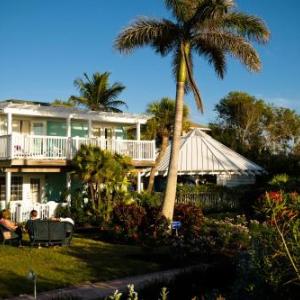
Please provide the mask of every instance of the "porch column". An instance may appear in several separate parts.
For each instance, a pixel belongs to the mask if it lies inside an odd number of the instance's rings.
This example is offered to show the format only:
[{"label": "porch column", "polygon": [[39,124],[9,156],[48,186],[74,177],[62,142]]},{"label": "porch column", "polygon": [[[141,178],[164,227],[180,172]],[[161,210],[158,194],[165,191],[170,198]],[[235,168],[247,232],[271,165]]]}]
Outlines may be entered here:
[{"label": "porch column", "polygon": [[71,116],[69,116],[66,120],[66,125],[67,133],[67,137],[71,137]]},{"label": "porch column", "polygon": [[88,137],[91,138],[93,134],[92,129],[92,120],[90,119],[88,119]]},{"label": "porch column", "polygon": [[71,138],[71,116],[68,116],[67,120],[66,118],[66,131],[68,139],[67,140],[67,151],[66,155],[68,159],[71,159],[72,157],[71,153],[72,151],[71,152],[72,147]]},{"label": "porch column", "polygon": [[138,140],[138,142],[141,138],[141,137],[140,122],[137,122],[136,125],[136,140]]},{"label": "porch column", "polygon": [[69,206],[71,205],[71,174],[72,173],[68,172],[66,174],[66,187],[67,191],[68,195],[67,193],[67,197],[66,199]]},{"label": "porch column", "polygon": [[142,190],[142,182],[141,177],[142,179],[141,172],[138,171],[137,176],[137,191],[139,194]]},{"label": "porch column", "polygon": [[7,114],[7,133],[8,135],[12,134],[12,114],[13,113],[9,112]]},{"label": "porch column", "polygon": [[9,202],[10,204],[11,196],[11,173],[10,171],[6,171],[5,176],[5,196],[6,194],[5,199],[5,207],[8,208]]}]

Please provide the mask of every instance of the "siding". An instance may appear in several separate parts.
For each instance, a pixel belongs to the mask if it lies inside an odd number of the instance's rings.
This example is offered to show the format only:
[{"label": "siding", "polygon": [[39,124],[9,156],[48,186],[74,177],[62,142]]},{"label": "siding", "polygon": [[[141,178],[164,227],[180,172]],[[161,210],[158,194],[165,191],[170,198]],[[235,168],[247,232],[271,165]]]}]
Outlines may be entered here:
[{"label": "siding", "polygon": [[220,175],[217,175],[217,185],[219,185],[231,187],[242,185],[255,184],[255,176],[253,175],[237,175],[224,174]]}]

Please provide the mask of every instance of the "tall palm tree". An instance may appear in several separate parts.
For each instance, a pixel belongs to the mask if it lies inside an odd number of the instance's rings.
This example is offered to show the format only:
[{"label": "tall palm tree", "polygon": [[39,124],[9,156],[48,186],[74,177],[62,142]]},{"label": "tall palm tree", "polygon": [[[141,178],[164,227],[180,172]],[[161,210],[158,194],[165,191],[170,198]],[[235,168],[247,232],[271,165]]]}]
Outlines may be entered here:
[{"label": "tall palm tree", "polygon": [[[158,166],[165,154],[171,135],[172,137],[173,132],[175,116],[175,100],[165,97],[160,100],[148,104],[147,109],[147,113],[151,114],[153,117],[147,121],[146,127],[146,131],[144,135],[148,138],[159,140],[160,150],[155,162],[155,164],[152,168],[150,174],[147,188],[148,192],[152,192],[154,184],[155,176]],[[188,107],[184,104],[183,115],[183,126],[185,130],[189,127],[189,123],[188,119],[189,111]]]},{"label": "tall palm tree", "polygon": [[168,219],[172,219],[175,201],[176,192],[178,160],[182,122],[182,116],[185,90],[191,89],[195,97],[197,107],[203,112],[203,104],[200,93],[193,77],[193,55],[204,56],[214,68],[218,76],[223,78],[226,70],[226,53],[237,58],[252,71],[259,71],[261,66],[259,56],[251,44],[252,41],[263,43],[267,42],[270,34],[265,24],[260,18],[245,14],[236,10],[234,0],[165,0],[166,7],[173,13],[174,20],[143,18],[139,18],[121,32],[116,40],[116,48],[125,53],[130,53],[136,48],[148,45],[152,47],[155,52],[163,56],[173,53],[173,69],[177,84],[176,95],[176,113],[170,163],[169,164],[167,184],[162,212]]},{"label": "tall palm tree", "polygon": [[71,96],[69,100],[79,105],[81,105],[94,111],[123,112],[120,108],[122,106],[126,106],[126,103],[118,98],[120,94],[125,88],[122,84],[117,82],[111,85],[109,83],[109,79],[110,73],[106,72],[102,73],[97,72],[92,75],[91,79],[86,73],[83,73],[84,79],[76,79],[73,84],[78,88],[80,96]]}]

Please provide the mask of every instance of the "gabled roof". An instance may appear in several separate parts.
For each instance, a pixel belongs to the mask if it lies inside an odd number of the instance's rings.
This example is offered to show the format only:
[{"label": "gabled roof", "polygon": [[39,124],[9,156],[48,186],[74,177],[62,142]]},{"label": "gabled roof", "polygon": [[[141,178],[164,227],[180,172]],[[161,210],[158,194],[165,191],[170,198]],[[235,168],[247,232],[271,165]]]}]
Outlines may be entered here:
[{"label": "gabled roof", "polygon": [[[178,165],[178,175],[199,174],[203,175],[206,174],[220,174],[224,173],[235,174],[259,174],[265,172],[263,168],[227,147],[199,129],[196,128],[180,139],[181,141]],[[165,154],[158,168],[158,173],[165,176],[167,174],[170,156],[171,145],[169,144]]]}]

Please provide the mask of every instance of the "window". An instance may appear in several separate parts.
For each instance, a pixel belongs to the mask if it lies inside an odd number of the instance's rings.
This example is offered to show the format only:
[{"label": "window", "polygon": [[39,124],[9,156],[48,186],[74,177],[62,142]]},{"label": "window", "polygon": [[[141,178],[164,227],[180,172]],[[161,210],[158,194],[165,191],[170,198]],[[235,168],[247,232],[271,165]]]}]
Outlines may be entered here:
[{"label": "window", "polygon": [[[22,201],[23,197],[22,198],[23,190],[23,177],[19,176],[14,176],[12,177],[11,188],[11,201]],[[5,201],[5,177],[0,177],[0,199],[1,201]]]}]

